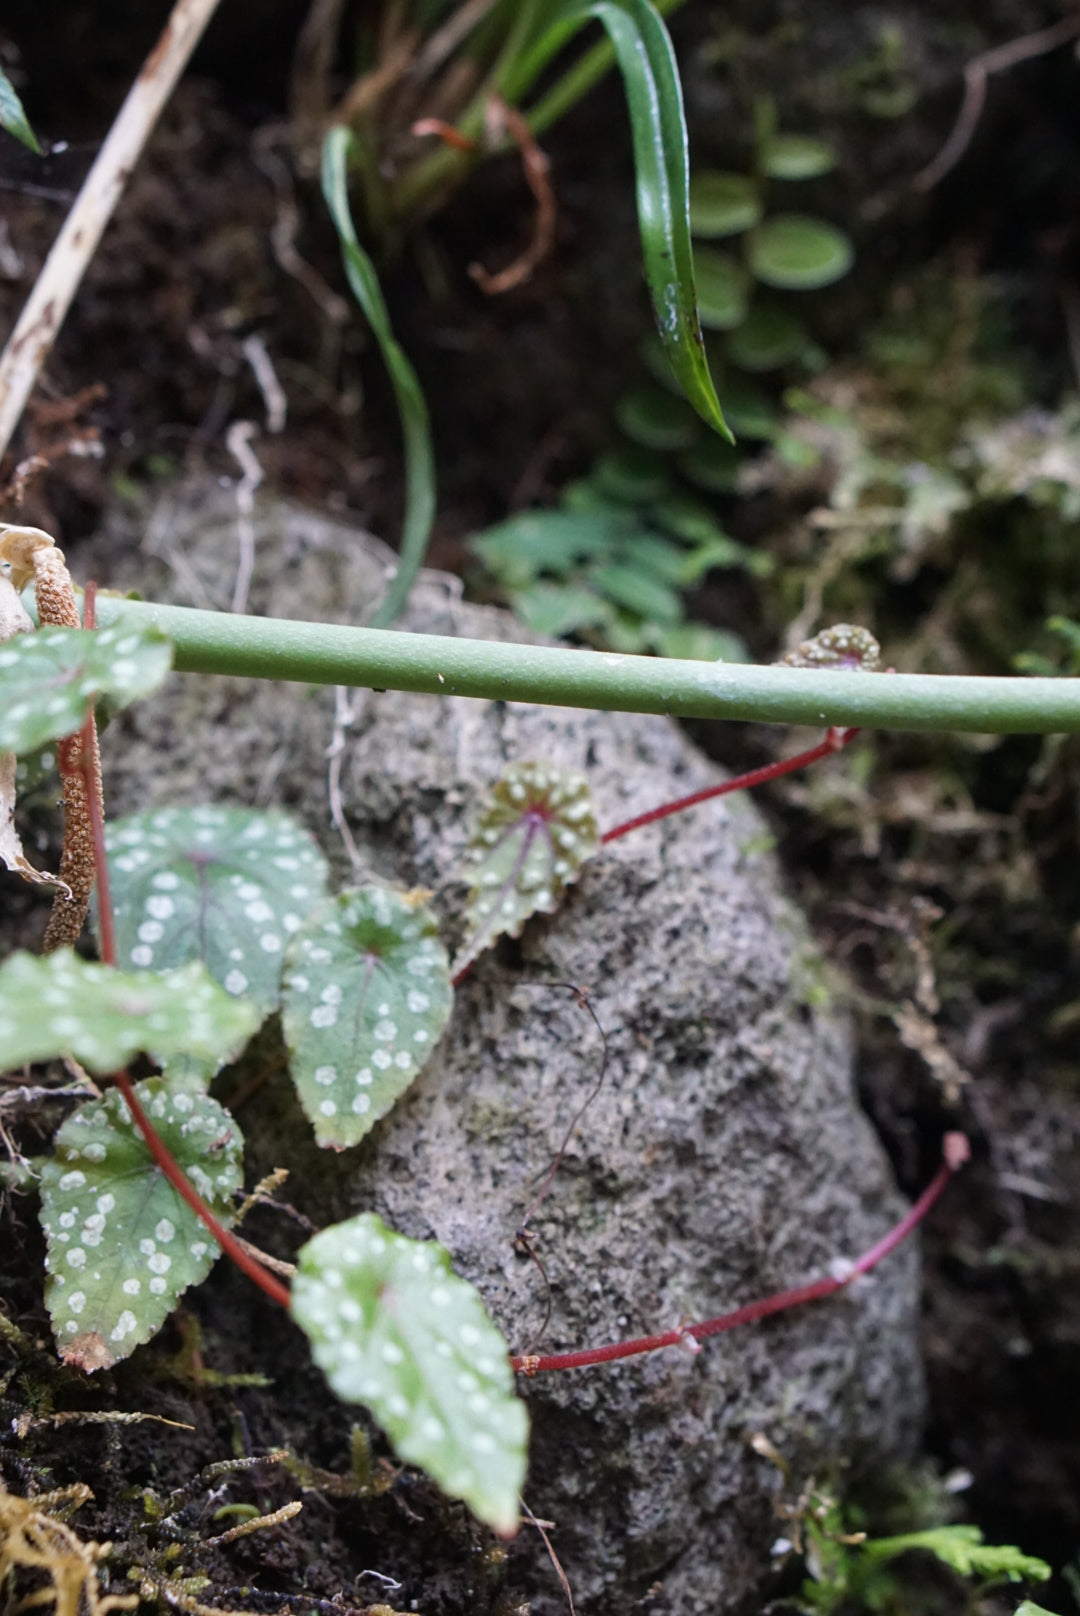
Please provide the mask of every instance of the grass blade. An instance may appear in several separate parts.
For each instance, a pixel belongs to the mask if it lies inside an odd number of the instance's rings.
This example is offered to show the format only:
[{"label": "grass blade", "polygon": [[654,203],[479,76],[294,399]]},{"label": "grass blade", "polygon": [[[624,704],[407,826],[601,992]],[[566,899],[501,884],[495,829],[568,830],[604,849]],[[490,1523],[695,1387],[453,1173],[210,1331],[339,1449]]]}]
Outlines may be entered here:
[{"label": "grass blade", "polygon": [[633,138],[639,218],[645,266],[660,335],[671,366],[691,403],[706,423],[731,439],[709,372],[696,305],[689,217],[687,137],[678,69],[670,39],[661,15],[650,0],[566,0],[552,23],[552,31],[561,44],[574,24],[594,17],[606,28],[625,84]]},{"label": "grass blade", "polygon": [[386,306],[373,263],[358,242],[348,200],[347,165],[354,138],[349,130],[339,125],[327,133],[322,152],[322,191],[340,240],[347,280],[376,337],[395,392],[404,438],[406,486],[406,505],[398,569],[382,602],[370,619],[369,627],[385,628],[399,616],[426,554],[435,512],[435,472],[428,411],[416,374],[393,334]]},{"label": "grass blade", "polygon": [[28,121],[20,99],[14,87],[2,68],[0,68],[0,129],[6,130],[36,154],[41,155],[42,149]]}]

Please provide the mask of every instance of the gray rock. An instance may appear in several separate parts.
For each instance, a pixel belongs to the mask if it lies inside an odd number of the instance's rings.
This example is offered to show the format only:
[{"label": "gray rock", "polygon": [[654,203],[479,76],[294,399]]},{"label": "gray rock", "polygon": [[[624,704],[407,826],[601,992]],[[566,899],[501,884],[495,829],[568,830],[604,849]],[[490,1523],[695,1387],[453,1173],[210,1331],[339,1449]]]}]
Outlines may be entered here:
[{"label": "gray rock", "polygon": [[[513,1237],[570,1122],[599,1075],[600,1038],[562,982],[584,988],[609,1040],[606,1079],[582,1118],[531,1229],[552,1287],[545,1352],[667,1329],[813,1277],[877,1239],[902,1209],[880,1148],[854,1098],[848,1028],[828,1007],[823,975],[802,920],[785,897],[753,803],[737,796],[621,839],[592,863],[558,916],[530,923],[521,941],[483,959],[462,988],[442,1047],[408,1096],[361,1147],[340,1157],[317,1150],[294,1116],[274,1134],[272,1106],[244,1120],[254,1156],[292,1166],[291,1197],[320,1223],[372,1208],[407,1235],[438,1238],[481,1291],[516,1352],[534,1344],[546,1310],[538,1267],[513,1251]],[[910,1243],[849,1294],[719,1338],[694,1356],[679,1347],[618,1365],[537,1378],[521,1386],[535,1422],[527,1503],[558,1526],[553,1537],[581,1613],[627,1612],[655,1588],[653,1611],[714,1614],[745,1600],[768,1569],[779,1475],[746,1441],[764,1432],[804,1478],[909,1453],[920,1425],[922,1391],[916,1344],[918,1253]],[[451,942],[460,936],[461,856],[479,795],[511,759],[547,759],[588,773],[602,827],[720,776],[667,720],[369,692],[342,736],[341,796],[362,871],[432,890]],[[350,864],[328,811],[326,754],[335,729],[332,690],[175,676],[165,692],[110,727],[104,741],[109,812],[205,800],[286,806],[309,824],[345,878]],[[358,623],[383,585],[389,552],[346,524],[267,499],[257,511],[254,611]],[[133,562],[124,533],[107,535],[79,558],[79,570],[186,604],[227,606],[236,566],[235,510],[228,493],[199,487],[171,496],[152,521],[142,557]],[[427,573],[413,593],[408,629],[498,639],[527,638],[507,614],[463,604],[455,580]],[[535,1616],[566,1606],[532,1532],[511,1552],[510,1587],[532,1596]]]}]

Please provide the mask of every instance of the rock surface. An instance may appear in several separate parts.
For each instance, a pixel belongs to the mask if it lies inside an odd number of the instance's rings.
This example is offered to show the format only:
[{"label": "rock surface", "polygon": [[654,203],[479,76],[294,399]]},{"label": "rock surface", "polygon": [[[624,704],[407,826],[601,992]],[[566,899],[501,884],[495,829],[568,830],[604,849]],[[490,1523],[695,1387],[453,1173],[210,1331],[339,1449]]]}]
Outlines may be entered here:
[{"label": "rock surface", "polygon": [[[901,1211],[883,1155],[854,1098],[847,1029],[831,1012],[803,921],[785,898],[753,804],[736,797],[621,839],[589,866],[561,912],[481,962],[464,985],[439,1052],[410,1093],[362,1146],[339,1157],[317,1151],[283,1081],[242,1119],[255,1163],[289,1165],[291,1200],[319,1224],[371,1207],[406,1234],[439,1239],[479,1289],[517,1352],[534,1344],[545,1315],[545,1285],[535,1264],[515,1253],[512,1239],[561,1140],[600,1072],[601,1040],[561,982],[583,987],[608,1037],[607,1071],[530,1226],[552,1288],[545,1352],[666,1329],[809,1278],[873,1242]],[[522,1386],[534,1422],[528,1505],[557,1524],[553,1539],[583,1616],[647,1610],[714,1616],[748,1599],[768,1568],[779,1474],[746,1443],[764,1432],[804,1479],[911,1451],[923,1401],[915,1335],[919,1259],[909,1244],[851,1294],[718,1339],[695,1356],[677,1348],[619,1365],[538,1378]],[[340,733],[342,801],[361,870],[432,891],[451,944],[460,937],[461,857],[479,794],[511,759],[548,759],[588,774],[602,827],[718,777],[673,723],[659,719],[368,692]],[[345,880],[350,864],[327,807],[327,753],[336,725],[332,690],[174,675],[165,691],[108,728],[104,745],[109,813],[204,800],[286,806],[314,830]],[[345,524],[267,499],[257,510],[253,611],[359,623],[384,584],[389,552]],[[235,504],[227,491],[200,486],[171,495],[156,512],[138,558],[125,531],[106,533],[76,559],[79,573],[189,605],[227,607],[236,567]],[[495,639],[527,638],[507,614],[462,604],[455,580],[427,573],[413,593],[408,629]],[[565,1600],[532,1532],[512,1547],[506,1586],[538,1616],[565,1610]],[[428,1616],[450,1607],[420,1584],[406,1590]]]}]

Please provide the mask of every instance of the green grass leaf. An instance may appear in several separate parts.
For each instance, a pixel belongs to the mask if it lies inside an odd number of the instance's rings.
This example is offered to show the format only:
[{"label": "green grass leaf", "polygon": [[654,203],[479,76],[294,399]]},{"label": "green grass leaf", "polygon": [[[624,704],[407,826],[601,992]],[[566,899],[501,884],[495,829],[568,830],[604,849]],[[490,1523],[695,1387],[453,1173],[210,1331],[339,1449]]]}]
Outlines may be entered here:
[{"label": "green grass leaf", "polygon": [[5,72],[0,67],[0,127],[11,134],[38,155],[42,155],[42,149],[28,121],[20,99],[14,87]]},{"label": "green grass leaf", "polygon": [[[120,1092],[112,1089],[103,1099],[80,1106],[58,1130],[55,1156],[41,1171],[41,1222],[48,1241],[46,1300],[63,1360],[89,1370],[109,1367],[157,1332],[185,1290],[205,1277],[219,1253],[217,1243],[157,1167]],[[242,1138],[234,1119],[210,1097],[169,1093],[160,1077],[138,1083],[135,1091],[161,1137],[202,1198],[225,1226],[233,1221],[232,1196],[242,1183]]]},{"label": "green grass leaf", "polygon": [[404,439],[406,494],[406,505],[398,568],[385,597],[370,619],[369,627],[385,628],[399,616],[424,559],[431,532],[436,505],[435,472],[428,413],[421,386],[405,353],[392,334],[389,316],[373,263],[358,243],[348,198],[347,168],[354,137],[348,129],[337,125],[326,136],[322,152],[322,192],[339,237],[347,280],[373,331],[389,373],[399,411]]},{"label": "green grass leaf", "polygon": [[221,1061],[238,1051],[254,1031],[259,1019],[252,1004],[229,997],[198,962],[164,975],[147,971],[123,972],[81,958],[68,948],[42,958],[20,951],[11,955],[0,968],[0,1057],[6,1070],[70,1053],[93,1073],[108,1074],[121,1068],[140,1051],[163,1058],[185,1052],[198,1059]]},{"label": "green grass leaf", "polygon": [[587,782],[581,774],[557,766],[530,762],[511,763],[495,786],[481,812],[467,855],[470,890],[466,913],[468,928],[462,954],[454,966],[455,975],[501,935],[518,936],[532,914],[553,912],[587,860],[599,850],[599,838]]},{"label": "green grass leaf", "polygon": [[464,1500],[480,1519],[506,1536],[514,1531],[518,1518],[518,1497],[525,1475],[528,1422],[525,1405],[515,1397],[506,1344],[487,1314],[478,1293],[451,1270],[449,1255],[435,1243],[414,1241],[393,1232],[373,1214],[365,1214],[321,1232],[301,1250],[292,1291],[292,1315],[310,1339],[313,1356],[340,1399],[369,1407],[386,1431],[401,1458],[424,1469],[449,1496]]},{"label": "green grass leaf", "polygon": [[137,628],[120,624],[97,631],[52,627],[18,635],[0,646],[0,751],[30,752],[49,741],[75,733],[85,721],[88,705],[107,695],[115,710],[158,688],[172,665],[173,645],[155,627]]},{"label": "green grass leaf", "polygon": [[251,999],[265,1016],[279,1004],[282,962],[288,940],[325,895],[328,867],[313,838],[285,812],[208,806],[149,811],[112,822],[106,830],[118,954],[121,964],[167,970],[198,959],[230,995]]},{"label": "green grass leaf", "polygon": [[714,430],[730,437],[709,371],[696,306],[689,209],[687,136],[677,63],[666,26],[650,0],[564,0],[552,16],[552,28],[591,16],[599,20],[608,32],[625,85],[632,131],[639,219],[645,268],[660,336],[672,366],[691,404]]},{"label": "green grass leaf", "polygon": [[305,1113],[313,1123],[319,1145],[341,1149],[358,1143],[408,1088],[432,1053],[450,1015],[453,997],[445,951],[438,940],[436,918],[418,896],[375,884],[328,899],[290,943],[283,976],[283,1023],[293,1078]]}]

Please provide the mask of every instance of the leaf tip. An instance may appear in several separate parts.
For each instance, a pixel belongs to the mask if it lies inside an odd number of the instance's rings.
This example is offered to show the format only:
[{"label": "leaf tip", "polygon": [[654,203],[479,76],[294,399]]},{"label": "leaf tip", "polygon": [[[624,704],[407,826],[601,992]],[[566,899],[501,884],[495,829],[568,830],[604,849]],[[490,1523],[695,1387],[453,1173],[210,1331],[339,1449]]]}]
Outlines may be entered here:
[{"label": "leaf tip", "polygon": [[76,1337],[64,1347],[60,1354],[61,1360],[65,1365],[90,1373],[111,1367],[117,1360],[108,1347],[102,1335],[97,1331],[88,1331]]}]

